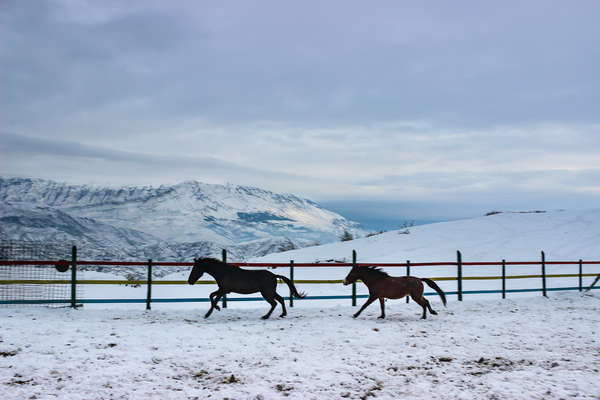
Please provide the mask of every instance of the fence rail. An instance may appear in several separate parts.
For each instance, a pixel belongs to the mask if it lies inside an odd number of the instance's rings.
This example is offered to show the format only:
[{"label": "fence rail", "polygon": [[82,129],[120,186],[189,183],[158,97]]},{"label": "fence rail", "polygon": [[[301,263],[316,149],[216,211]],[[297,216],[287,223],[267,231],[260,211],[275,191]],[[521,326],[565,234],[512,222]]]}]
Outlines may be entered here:
[{"label": "fence rail", "polygon": [[[294,283],[305,284],[339,284],[344,280],[294,280],[294,267],[308,267],[317,268],[364,266],[375,265],[382,267],[406,267],[406,275],[410,275],[410,267],[453,266],[457,268],[455,276],[446,276],[429,278],[435,281],[457,281],[457,290],[444,292],[448,295],[456,295],[460,302],[465,294],[488,294],[501,293],[504,299],[508,293],[542,292],[543,296],[552,291],[583,290],[582,277],[599,277],[598,273],[583,273],[583,265],[600,265],[600,261],[546,261],[544,251],[539,261],[462,261],[462,253],[457,251],[457,261],[412,263],[409,259],[403,263],[357,263],[356,251],[352,252],[352,263],[296,263],[292,260],[288,263],[246,263],[234,262],[228,264],[244,267],[252,267],[290,268],[290,278]],[[0,304],[70,304],[74,309],[80,304],[91,303],[146,303],[146,308],[151,309],[151,303],[208,302],[209,298],[152,298],[152,285],[186,285],[188,281],[172,280],[152,280],[152,266],[194,266],[189,262],[157,262],[150,260],[145,262],[133,261],[93,261],[77,259],[77,248],[73,246],[71,260],[0,260],[0,266],[52,266],[71,269],[71,280],[40,280],[32,279],[10,280],[0,280],[0,285],[36,284],[34,285],[59,284],[71,285],[71,299],[0,300]],[[147,285],[147,298],[139,299],[77,299],[76,285]],[[77,280],[77,266],[126,266],[147,268],[147,280]],[[462,282],[473,280],[502,280],[502,290],[463,290]],[[502,266],[502,276],[463,276],[463,266],[477,266],[482,267]],[[541,278],[542,288],[506,289],[506,280]],[[352,295],[306,296],[306,300],[339,299],[352,299],[352,305],[356,306],[356,298],[365,298],[369,295],[357,295],[356,290],[356,283],[352,283]],[[541,274],[513,275],[506,275],[506,266],[536,266],[541,266]],[[570,287],[547,288],[546,278],[568,278],[577,277],[579,281],[578,286]],[[578,274],[546,274],[546,265],[579,265]],[[229,298],[223,297],[223,307],[227,307],[227,301],[251,301],[264,300],[260,297]],[[214,280],[201,280],[196,284],[216,284]],[[291,295],[285,298],[293,307],[293,299]],[[222,258],[225,262],[228,254],[223,250]],[[437,294],[428,292],[423,294],[428,296]],[[588,290],[593,288],[593,283]]]}]

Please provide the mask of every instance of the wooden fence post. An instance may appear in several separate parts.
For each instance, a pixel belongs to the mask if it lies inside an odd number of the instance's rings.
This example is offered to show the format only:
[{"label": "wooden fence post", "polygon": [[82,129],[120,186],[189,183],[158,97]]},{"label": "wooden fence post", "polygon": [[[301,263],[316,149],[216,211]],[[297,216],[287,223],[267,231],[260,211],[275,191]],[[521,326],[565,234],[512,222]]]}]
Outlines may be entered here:
[{"label": "wooden fence post", "polygon": [[[290,260],[290,279],[293,284],[294,281],[294,261],[292,260]],[[293,295],[292,290],[290,287],[289,303],[290,307],[293,307]]]},{"label": "wooden fence post", "polygon": [[77,308],[76,301],[76,293],[77,271],[77,247],[74,245],[72,248],[71,272],[71,308]]},{"label": "wooden fence post", "polygon": [[582,259],[579,259],[579,270],[578,274],[579,284],[579,290],[581,293],[582,289],[582,269]]},{"label": "wooden fence post", "polygon": [[542,288],[543,296],[547,298],[546,281],[545,258],[545,254],[543,250],[541,253],[541,254],[542,282]]},{"label": "wooden fence post", "polygon": [[[407,277],[410,276],[410,260],[407,260],[406,265],[406,275]],[[409,303],[410,299],[408,298],[411,296],[407,295],[406,298],[406,303]]]},{"label": "wooden fence post", "polygon": [[[356,306],[357,300],[356,295],[357,297],[356,288],[356,282],[353,282],[352,285],[352,306]],[[355,250],[353,250],[352,253],[352,260],[353,268],[356,267],[357,259],[357,255]]]},{"label": "wooden fence post", "polygon": [[151,308],[151,298],[152,278],[152,259],[148,259],[147,266],[147,289],[146,306],[146,310],[150,310]]},{"label": "wooden fence post", "polygon": [[[227,263],[227,253],[226,249],[223,249],[222,252],[222,261],[225,263]],[[222,300],[222,304],[223,308],[227,308],[227,298],[226,294],[223,294]]]},{"label": "wooden fence post", "polygon": [[457,250],[457,286],[458,284],[457,289],[458,300],[461,301],[463,300],[462,285],[462,257],[461,252]]},{"label": "wooden fence post", "polygon": [[506,297],[506,264],[505,259],[502,259],[502,298],[505,299]]}]

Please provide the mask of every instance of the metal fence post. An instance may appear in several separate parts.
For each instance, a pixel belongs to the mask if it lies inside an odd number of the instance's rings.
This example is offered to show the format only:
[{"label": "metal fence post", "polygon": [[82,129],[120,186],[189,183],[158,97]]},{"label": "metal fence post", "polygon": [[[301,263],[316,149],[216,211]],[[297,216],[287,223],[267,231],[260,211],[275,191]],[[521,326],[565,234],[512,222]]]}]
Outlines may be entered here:
[{"label": "metal fence post", "polygon": [[502,298],[505,299],[506,297],[506,264],[505,259],[502,259]]},{"label": "metal fence post", "polygon": [[463,300],[462,285],[462,256],[460,251],[457,251],[457,284],[457,288],[458,300],[461,301]]},{"label": "metal fence post", "polygon": [[545,254],[543,250],[541,253],[542,279],[542,288],[543,296],[547,298],[546,281],[545,258]]},{"label": "metal fence post", "polygon": [[152,278],[152,259],[148,259],[147,268],[147,291],[146,306],[146,310],[150,310],[151,308],[151,298]]},{"label": "metal fence post", "polygon": [[[356,282],[353,282],[352,285],[352,306],[356,306],[357,300],[356,286]],[[353,250],[352,253],[352,262],[353,268],[355,268],[357,264],[357,255],[355,250]]]},{"label": "metal fence post", "polygon": [[579,291],[582,291],[582,272],[582,259],[579,259],[579,270],[578,274],[579,284]]},{"label": "metal fence post", "polygon": [[[222,304],[223,308],[227,308],[227,297],[225,293],[224,292],[222,299]],[[227,253],[226,249],[223,249],[222,252],[222,261],[225,263],[227,263]]]},{"label": "metal fence post", "polygon": [[77,247],[72,245],[72,249],[71,272],[71,308],[77,308],[76,301],[76,292],[77,270]]},{"label": "metal fence post", "polygon": [[[294,281],[294,261],[292,260],[290,260],[290,279],[293,284]],[[290,307],[293,307],[293,295],[292,290],[290,287],[289,303]]]},{"label": "metal fence post", "polygon": [[[410,276],[410,260],[407,260],[406,265],[406,275],[407,277]],[[408,298],[411,296],[407,295],[406,298],[406,303],[409,303],[410,299]]]}]

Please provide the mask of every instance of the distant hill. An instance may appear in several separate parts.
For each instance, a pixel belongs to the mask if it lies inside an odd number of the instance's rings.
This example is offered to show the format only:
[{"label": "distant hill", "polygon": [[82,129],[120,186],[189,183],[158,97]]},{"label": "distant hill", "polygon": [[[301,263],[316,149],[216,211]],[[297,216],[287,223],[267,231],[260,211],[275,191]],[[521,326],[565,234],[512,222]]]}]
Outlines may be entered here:
[{"label": "distant hill", "polygon": [[470,219],[421,225],[346,242],[334,243],[270,255],[260,258],[260,261],[279,262],[288,262],[291,258],[297,262],[324,262],[328,260],[350,260],[353,248],[357,251],[359,262],[404,262],[408,260],[415,262],[438,261],[454,261],[456,257],[456,250],[461,250],[464,260],[483,261],[499,261],[503,259],[518,261],[531,261],[540,259],[540,252],[544,250],[548,259],[561,260],[600,259],[600,209],[586,211],[510,212],[495,212],[490,215]]}]

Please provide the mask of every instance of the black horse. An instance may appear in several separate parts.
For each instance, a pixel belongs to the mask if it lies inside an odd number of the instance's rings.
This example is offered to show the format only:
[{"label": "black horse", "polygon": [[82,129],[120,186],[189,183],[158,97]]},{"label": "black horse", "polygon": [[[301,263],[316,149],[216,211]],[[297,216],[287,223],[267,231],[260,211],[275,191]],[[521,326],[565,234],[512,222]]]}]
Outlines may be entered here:
[{"label": "black horse", "polygon": [[194,260],[194,266],[191,271],[187,282],[192,285],[206,272],[214,278],[219,286],[218,290],[210,294],[211,307],[205,315],[205,318],[209,317],[214,309],[221,310],[217,303],[223,295],[231,292],[245,294],[260,292],[264,299],[271,305],[271,309],[261,318],[265,319],[269,318],[276,306],[276,300],[281,304],[283,311],[280,317],[285,317],[287,313],[284,300],[276,291],[277,279],[283,280],[289,287],[293,296],[300,298],[304,298],[306,294],[298,292],[292,281],[284,276],[274,274],[266,270],[246,270],[223,262],[213,258],[199,258]]}]

